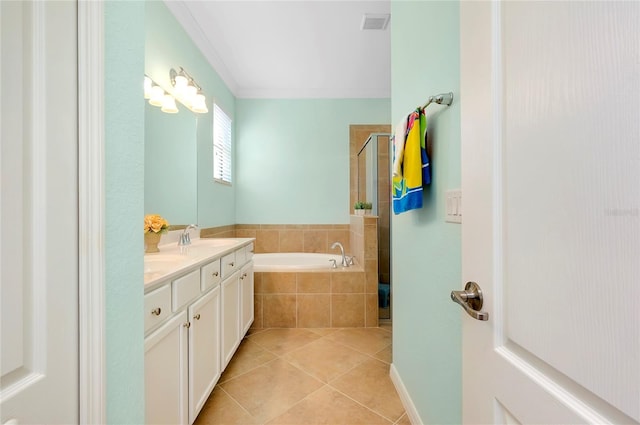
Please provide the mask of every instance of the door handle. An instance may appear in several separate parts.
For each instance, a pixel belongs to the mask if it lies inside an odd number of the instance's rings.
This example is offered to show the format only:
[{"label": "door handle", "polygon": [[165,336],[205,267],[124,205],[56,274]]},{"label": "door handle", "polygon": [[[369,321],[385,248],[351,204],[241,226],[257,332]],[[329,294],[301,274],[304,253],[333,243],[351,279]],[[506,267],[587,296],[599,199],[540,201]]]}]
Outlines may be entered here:
[{"label": "door handle", "polygon": [[476,282],[467,282],[464,291],[451,291],[451,299],[463,307],[468,314],[475,319],[483,321],[487,321],[489,317],[489,312],[480,311],[483,305],[483,300],[482,291]]}]

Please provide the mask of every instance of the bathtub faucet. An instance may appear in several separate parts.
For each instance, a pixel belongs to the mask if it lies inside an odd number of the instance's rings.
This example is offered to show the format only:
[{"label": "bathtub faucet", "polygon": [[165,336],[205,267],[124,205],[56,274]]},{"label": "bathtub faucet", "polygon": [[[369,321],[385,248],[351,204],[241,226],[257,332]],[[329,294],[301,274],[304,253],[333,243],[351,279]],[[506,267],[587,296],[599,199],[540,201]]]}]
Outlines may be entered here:
[{"label": "bathtub faucet", "polygon": [[345,255],[344,248],[342,244],[338,242],[334,242],[331,247],[331,249],[333,249],[337,247],[339,247],[341,251],[342,261],[341,259],[341,264],[343,267],[347,267],[350,265],[349,264]]}]

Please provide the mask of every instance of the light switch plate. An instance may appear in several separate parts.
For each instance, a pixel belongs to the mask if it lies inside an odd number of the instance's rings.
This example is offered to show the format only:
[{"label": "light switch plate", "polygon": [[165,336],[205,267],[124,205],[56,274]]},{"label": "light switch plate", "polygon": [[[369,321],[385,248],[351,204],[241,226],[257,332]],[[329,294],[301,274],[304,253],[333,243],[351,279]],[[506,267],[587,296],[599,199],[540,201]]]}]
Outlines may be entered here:
[{"label": "light switch plate", "polygon": [[456,190],[450,190],[445,192],[446,199],[445,203],[446,213],[446,217],[445,221],[453,223],[462,223],[462,204],[461,189]]}]

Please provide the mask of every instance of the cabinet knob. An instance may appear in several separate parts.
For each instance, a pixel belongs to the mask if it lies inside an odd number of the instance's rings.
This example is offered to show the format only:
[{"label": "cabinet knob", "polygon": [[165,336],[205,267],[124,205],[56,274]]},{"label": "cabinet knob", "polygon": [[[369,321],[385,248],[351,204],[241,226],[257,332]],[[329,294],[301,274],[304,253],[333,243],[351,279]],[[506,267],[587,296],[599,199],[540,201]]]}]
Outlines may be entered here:
[{"label": "cabinet knob", "polygon": [[191,324],[190,322],[187,322],[182,325],[186,328],[190,328]]},{"label": "cabinet knob", "polygon": [[247,277],[247,273],[245,273],[244,272],[243,277]]},{"label": "cabinet knob", "polygon": [[220,272],[216,271],[212,273],[212,277],[216,277],[220,274],[218,273]]},{"label": "cabinet knob", "polygon": [[193,316],[195,317],[192,317],[196,320],[200,320],[200,315],[199,313]]},{"label": "cabinet knob", "polygon": [[153,315],[159,316],[161,313],[161,308],[159,307],[154,309],[151,312],[152,316]]},{"label": "cabinet knob", "polygon": [[229,265],[229,266],[233,267],[235,263],[234,262],[230,262]]}]

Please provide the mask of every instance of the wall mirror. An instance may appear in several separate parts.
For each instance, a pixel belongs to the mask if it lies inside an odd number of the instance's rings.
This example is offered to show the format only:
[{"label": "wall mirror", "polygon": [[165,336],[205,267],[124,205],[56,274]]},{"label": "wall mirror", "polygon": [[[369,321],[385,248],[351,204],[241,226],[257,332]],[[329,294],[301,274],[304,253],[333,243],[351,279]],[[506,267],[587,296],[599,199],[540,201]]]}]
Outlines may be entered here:
[{"label": "wall mirror", "polygon": [[144,214],[160,214],[172,225],[184,225],[198,222],[197,189],[197,131],[198,119],[195,114],[179,104],[180,112],[172,114],[163,112],[157,107],[152,106],[145,102],[145,187]]},{"label": "wall mirror", "polygon": [[378,134],[372,134],[367,139],[358,153],[357,168],[357,201],[368,202],[373,204],[372,214],[377,215],[378,211],[378,204],[377,200],[378,190]]}]

